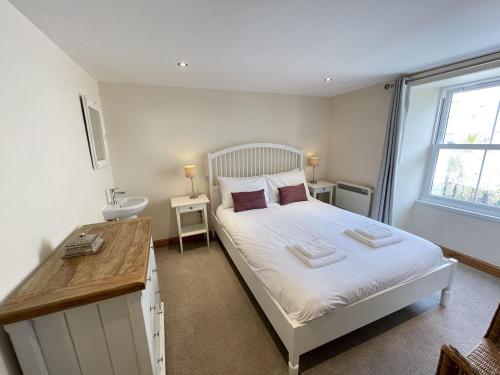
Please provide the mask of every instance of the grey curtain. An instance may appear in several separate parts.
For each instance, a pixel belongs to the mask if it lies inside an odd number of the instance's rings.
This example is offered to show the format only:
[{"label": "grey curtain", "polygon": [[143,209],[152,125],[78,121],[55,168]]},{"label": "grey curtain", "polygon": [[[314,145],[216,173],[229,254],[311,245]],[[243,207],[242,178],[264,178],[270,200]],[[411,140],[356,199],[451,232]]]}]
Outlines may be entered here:
[{"label": "grey curtain", "polygon": [[407,87],[407,77],[403,77],[396,80],[394,87],[393,95],[385,137],[384,148],[379,176],[373,199],[371,215],[372,218],[387,224],[392,224],[393,218],[393,204],[398,162],[405,119],[408,108]]}]

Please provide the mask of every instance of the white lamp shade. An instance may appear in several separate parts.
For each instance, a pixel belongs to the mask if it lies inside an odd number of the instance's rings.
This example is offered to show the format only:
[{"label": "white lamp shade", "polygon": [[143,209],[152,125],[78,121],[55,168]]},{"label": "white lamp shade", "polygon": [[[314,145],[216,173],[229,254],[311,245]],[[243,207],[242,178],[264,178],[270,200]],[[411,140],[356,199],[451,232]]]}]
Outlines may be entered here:
[{"label": "white lamp shade", "polygon": [[313,167],[317,167],[319,164],[319,157],[315,156],[310,156],[308,160],[308,164]]},{"label": "white lamp shade", "polygon": [[194,165],[186,165],[188,166],[184,166],[185,176],[185,177],[190,178],[196,177],[196,166]]}]

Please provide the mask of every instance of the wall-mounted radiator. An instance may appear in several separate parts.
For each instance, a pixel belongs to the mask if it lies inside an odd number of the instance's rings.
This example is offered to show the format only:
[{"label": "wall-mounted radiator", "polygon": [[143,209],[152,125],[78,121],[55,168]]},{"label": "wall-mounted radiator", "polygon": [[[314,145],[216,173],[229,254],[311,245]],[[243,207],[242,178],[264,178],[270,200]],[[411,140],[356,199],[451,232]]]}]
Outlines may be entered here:
[{"label": "wall-mounted radiator", "polygon": [[366,216],[368,216],[370,212],[371,202],[373,189],[369,187],[356,185],[349,183],[340,181],[336,183],[335,198],[335,206],[350,211]]}]

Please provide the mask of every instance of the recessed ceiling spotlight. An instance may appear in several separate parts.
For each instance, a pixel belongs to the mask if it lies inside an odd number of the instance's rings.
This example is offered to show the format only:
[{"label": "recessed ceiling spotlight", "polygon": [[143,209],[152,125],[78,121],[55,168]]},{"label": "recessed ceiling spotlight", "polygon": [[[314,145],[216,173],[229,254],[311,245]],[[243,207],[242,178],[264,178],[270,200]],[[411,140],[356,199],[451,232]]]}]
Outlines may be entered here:
[{"label": "recessed ceiling spotlight", "polygon": [[324,80],[325,82],[329,82],[333,81],[333,78],[331,77],[326,77],[328,78],[324,78]]},{"label": "recessed ceiling spotlight", "polygon": [[177,61],[177,65],[182,68],[187,68],[188,65],[189,64],[183,61],[179,61],[178,63]]}]

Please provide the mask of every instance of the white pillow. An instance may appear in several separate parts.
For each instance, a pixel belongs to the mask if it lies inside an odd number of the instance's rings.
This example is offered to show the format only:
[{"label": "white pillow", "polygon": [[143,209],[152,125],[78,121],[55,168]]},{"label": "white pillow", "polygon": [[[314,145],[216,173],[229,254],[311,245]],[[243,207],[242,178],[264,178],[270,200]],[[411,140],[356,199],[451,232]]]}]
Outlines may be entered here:
[{"label": "white pillow", "polygon": [[310,196],[309,190],[307,185],[307,181],[303,170],[293,170],[293,171],[275,174],[273,175],[265,175],[266,182],[268,190],[269,199],[273,202],[279,202],[279,194],[278,187],[297,185],[303,183],[305,187],[306,193],[309,200]]},{"label": "white pillow", "polygon": [[245,192],[256,191],[264,189],[264,193],[266,201],[266,203],[269,202],[269,197],[267,191],[267,186],[264,177],[218,177],[221,194],[221,204],[223,208],[230,208],[234,207],[234,204],[231,193],[236,192]]}]

